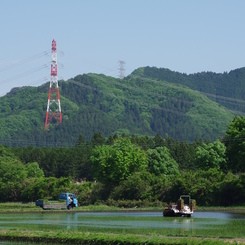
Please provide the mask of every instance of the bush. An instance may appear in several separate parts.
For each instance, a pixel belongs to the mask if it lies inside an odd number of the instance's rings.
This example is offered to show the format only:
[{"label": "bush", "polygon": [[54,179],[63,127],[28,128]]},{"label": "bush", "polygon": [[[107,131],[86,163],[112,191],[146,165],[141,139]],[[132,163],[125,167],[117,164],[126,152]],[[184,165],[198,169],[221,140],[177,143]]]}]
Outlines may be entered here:
[{"label": "bush", "polygon": [[85,183],[73,184],[72,189],[72,191],[76,196],[78,200],[78,202],[80,206],[89,205],[92,203],[92,197],[93,183],[91,182],[83,182]]}]

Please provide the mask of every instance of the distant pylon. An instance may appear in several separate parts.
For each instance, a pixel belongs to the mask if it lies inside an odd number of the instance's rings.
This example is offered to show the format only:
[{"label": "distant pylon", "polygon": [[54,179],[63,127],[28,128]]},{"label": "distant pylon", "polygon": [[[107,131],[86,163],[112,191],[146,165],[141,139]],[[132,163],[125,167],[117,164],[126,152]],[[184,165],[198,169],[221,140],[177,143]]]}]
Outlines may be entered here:
[{"label": "distant pylon", "polygon": [[[60,102],[57,73],[57,57],[56,42],[54,39],[52,42],[52,47],[51,66],[51,75],[48,100],[45,125],[45,130],[47,130],[53,118],[55,118],[57,124],[63,123],[62,122],[61,107]],[[52,105],[52,108],[49,107]]]},{"label": "distant pylon", "polygon": [[119,65],[119,78],[122,79],[125,77],[125,63],[126,65],[125,61],[120,60],[118,61]]}]

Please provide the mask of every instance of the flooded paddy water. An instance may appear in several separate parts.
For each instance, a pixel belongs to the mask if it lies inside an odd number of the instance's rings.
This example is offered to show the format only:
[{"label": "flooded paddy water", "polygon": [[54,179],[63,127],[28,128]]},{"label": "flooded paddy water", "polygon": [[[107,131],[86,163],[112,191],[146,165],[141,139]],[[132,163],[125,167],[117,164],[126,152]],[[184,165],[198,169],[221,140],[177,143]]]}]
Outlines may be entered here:
[{"label": "flooded paddy water", "polygon": [[[245,238],[245,214],[240,214],[221,212],[195,212],[192,218],[180,217],[163,217],[162,212],[54,212],[46,211],[41,213],[23,214],[0,214],[0,230],[47,231],[90,232],[102,232],[120,234],[151,234],[173,236],[208,237],[237,238]],[[17,244],[15,243],[8,243],[6,242],[2,244]]]}]

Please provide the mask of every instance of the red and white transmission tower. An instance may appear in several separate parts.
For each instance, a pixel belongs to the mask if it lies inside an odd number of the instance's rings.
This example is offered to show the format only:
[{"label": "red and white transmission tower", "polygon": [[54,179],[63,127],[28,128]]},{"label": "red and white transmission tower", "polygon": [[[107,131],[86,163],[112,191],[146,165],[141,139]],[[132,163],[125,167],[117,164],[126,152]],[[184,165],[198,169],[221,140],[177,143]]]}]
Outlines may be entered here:
[{"label": "red and white transmission tower", "polygon": [[51,67],[51,76],[50,83],[48,100],[46,117],[45,126],[45,130],[47,130],[53,118],[56,120],[57,124],[62,123],[61,107],[60,102],[57,73],[57,57],[56,42],[54,39],[52,42],[52,48]]}]

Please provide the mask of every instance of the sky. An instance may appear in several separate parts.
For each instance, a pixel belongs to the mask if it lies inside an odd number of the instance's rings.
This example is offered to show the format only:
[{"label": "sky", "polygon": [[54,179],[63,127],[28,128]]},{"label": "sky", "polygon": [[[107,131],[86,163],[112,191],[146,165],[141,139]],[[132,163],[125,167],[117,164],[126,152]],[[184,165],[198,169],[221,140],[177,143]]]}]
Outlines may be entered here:
[{"label": "sky", "polygon": [[129,74],[139,67],[153,66],[189,74],[206,71],[210,71],[218,73],[228,72],[245,66],[245,31],[244,27],[245,21],[245,0],[68,0],[0,0],[0,31],[1,35],[0,48],[0,97],[15,87],[30,86],[37,86],[50,81],[51,51],[51,43],[54,38],[57,43],[58,79],[66,80],[85,73],[102,73],[109,76],[119,77],[119,60],[125,61],[125,76]]}]

